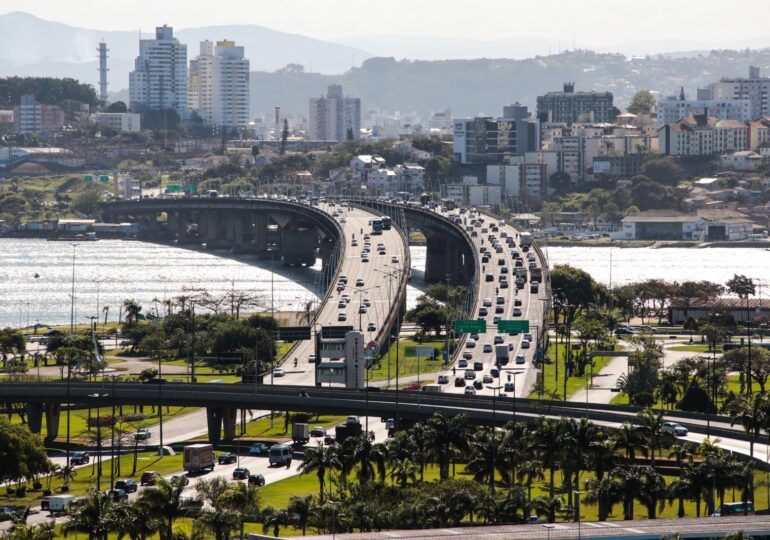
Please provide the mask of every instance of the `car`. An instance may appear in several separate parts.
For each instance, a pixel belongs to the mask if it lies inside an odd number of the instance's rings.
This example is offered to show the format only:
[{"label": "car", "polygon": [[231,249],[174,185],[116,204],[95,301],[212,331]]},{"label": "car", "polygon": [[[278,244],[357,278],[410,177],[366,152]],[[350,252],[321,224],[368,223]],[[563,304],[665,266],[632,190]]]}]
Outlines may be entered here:
[{"label": "car", "polygon": [[505,303],[505,297],[501,296],[497,296],[496,299],[496,304],[499,305],[504,305]]},{"label": "car", "polygon": [[657,329],[653,327],[646,325],[641,325],[637,327],[638,331],[642,333],[646,333],[655,334],[657,331]]},{"label": "car", "polygon": [[308,363],[311,364],[315,364],[317,363],[317,359],[315,355],[309,355],[308,358]]},{"label": "car", "polygon": [[276,377],[281,377],[285,376],[285,371],[281,368],[277,368],[273,370],[273,376]]},{"label": "car", "polygon": [[473,388],[474,388],[478,390],[482,390],[483,388],[483,382],[480,380],[474,380],[473,384]]},{"label": "car", "polygon": [[494,275],[491,273],[486,273],[485,276],[485,280],[486,282],[490,282],[494,281]]},{"label": "car", "polygon": [[345,300],[346,303],[349,303],[351,300],[351,296],[348,294],[343,294],[342,296],[341,294],[341,299]]},{"label": "car", "polygon": [[336,292],[340,292],[345,289],[345,285],[339,284],[338,283],[336,290],[338,291]]},{"label": "car", "polygon": [[501,317],[497,315],[493,317],[493,324],[497,324],[501,319]]},{"label": "car", "polygon": [[467,380],[473,380],[476,378],[476,374],[474,370],[472,369],[466,369],[464,373],[464,378]]},{"label": "car", "polygon": [[503,337],[499,335],[496,335],[494,338],[494,345],[503,344]]},{"label": "car", "polygon": [[484,298],[483,301],[483,306],[486,307],[491,307],[492,305],[492,299],[490,298]]},{"label": "car", "polygon": [[662,430],[672,435],[679,437],[688,435],[688,429],[675,422],[664,422],[661,426]]},{"label": "car", "polygon": [[505,311],[503,306],[498,305],[498,306],[495,307],[495,314],[504,314]]},{"label": "car", "polygon": [[363,287],[364,285],[364,280],[360,278],[359,277],[356,281],[356,287]]},{"label": "car", "polygon": [[533,339],[531,334],[527,333],[528,334],[524,334],[522,339],[526,341],[527,341],[531,342],[532,340]]},{"label": "car", "polygon": [[481,338],[480,337],[478,333],[472,333],[470,336],[470,338],[476,341],[477,341]]},{"label": "car", "polygon": [[117,502],[123,500],[128,500],[128,495],[125,491],[121,489],[117,489],[113,488],[114,489],[109,489],[105,490],[105,496],[112,498],[113,501]]},{"label": "car", "polygon": [[522,316],[522,312],[521,308],[515,307],[514,308],[511,314],[515,317],[519,317]]},{"label": "car", "polygon": [[236,480],[242,480],[246,479],[250,476],[250,472],[247,468],[241,467],[239,467],[234,470],[232,474],[232,478]]},{"label": "car", "polygon": [[486,353],[491,353],[493,350],[491,345],[487,343],[483,347],[483,352]]},{"label": "car", "polygon": [[369,298],[365,298],[364,300],[363,298],[363,305],[367,307],[371,307],[371,301]]},{"label": "car", "polygon": [[391,263],[396,264],[400,263],[399,262],[399,258],[396,256],[392,256],[391,259]]},{"label": "car", "polygon": [[457,387],[465,387],[466,385],[466,383],[463,377],[456,377],[455,379],[454,386]]},{"label": "car", "polygon": [[160,478],[160,474],[155,471],[145,471],[140,478],[140,485],[142,486],[149,485],[153,485],[156,481],[156,480]]},{"label": "car", "polygon": [[341,299],[338,303],[338,309],[345,309],[347,305],[347,303],[346,301]]},{"label": "car", "polygon": [[345,313],[343,312],[342,312],[338,314],[338,319],[336,319],[340,322],[346,321],[347,317]]},{"label": "car", "polygon": [[267,455],[268,451],[268,447],[265,443],[255,442],[249,449],[249,454],[253,456]]},{"label": "car", "polygon": [[474,362],[473,367],[474,371],[482,371],[483,369],[483,363],[479,361],[475,361],[477,362]]},{"label": "car", "polygon": [[310,434],[313,437],[322,437],[326,435],[326,428],[322,426],[315,426],[311,429]]},{"label": "car", "polygon": [[635,333],[631,328],[625,327],[619,327],[614,332],[616,336],[627,335],[634,335]]},{"label": "car", "polygon": [[472,353],[468,351],[464,351],[462,355],[462,358],[466,360],[471,360],[472,358]]},{"label": "car", "polygon": [[126,493],[136,492],[138,489],[138,485],[134,480],[128,479],[120,479],[115,482],[114,487],[116,489],[124,491]]},{"label": "car", "polygon": [[526,363],[525,356],[520,354],[521,355],[516,355],[515,359],[515,363],[519,365],[525,364]]},{"label": "car", "polygon": [[499,288],[504,289],[510,288],[509,287],[509,282],[506,280],[501,280],[499,284]]},{"label": "car", "polygon": [[346,418],[345,425],[351,426],[349,425],[360,425],[360,421],[358,416],[349,416]]},{"label": "car", "polygon": [[514,306],[521,306],[522,304],[522,300],[520,298],[516,298],[514,301]]},{"label": "car", "polygon": [[486,307],[481,307],[479,310],[479,316],[481,317],[485,317],[488,315],[488,311]]},{"label": "car", "polygon": [[358,313],[361,314],[366,314],[367,312],[367,308],[365,305],[361,305],[359,308]]},{"label": "car", "polygon": [[487,374],[485,374],[482,379],[482,382],[485,384],[489,384],[493,382],[493,378],[491,375]]},{"label": "car", "polygon": [[73,452],[70,459],[70,463],[76,465],[82,465],[86,464],[90,462],[90,453],[82,451],[76,451],[78,452]]},{"label": "car", "polygon": [[248,476],[248,484],[253,485],[260,487],[265,485],[265,479],[263,475],[261,474],[252,474]]},{"label": "car", "polygon": [[375,323],[371,322],[369,322],[367,326],[367,331],[371,332],[376,331],[376,327]]},{"label": "car", "polygon": [[[482,263],[484,263],[485,264],[489,262],[490,258],[486,253],[482,258]],[[488,279],[488,281],[492,281],[492,279]],[[491,276],[491,274],[488,274],[488,276]]]},{"label": "car", "polygon": [[493,378],[497,378],[500,376],[500,372],[498,368],[496,367],[494,367],[490,369],[490,374]]},{"label": "car", "polygon": [[472,340],[467,340],[466,343],[466,348],[475,348],[476,346],[476,341]]},{"label": "car", "polygon": [[353,239],[351,243],[351,244],[353,247],[357,247],[358,245],[358,241],[357,239]]},{"label": "car", "polygon": [[464,394],[467,395],[475,395],[476,393],[476,392],[473,386],[467,386],[466,388],[465,386]]},{"label": "car", "polygon": [[504,391],[507,392],[514,392],[514,387],[513,383],[507,382],[509,383],[505,383],[504,387]]},{"label": "car", "polygon": [[145,428],[141,428],[136,431],[135,435],[134,435],[136,440],[141,441],[145,441],[151,438],[151,432],[150,430]]},{"label": "car", "polygon": [[437,380],[438,384],[448,384],[449,380],[449,377],[446,375],[439,375]]},{"label": "car", "polygon": [[229,452],[221,452],[218,457],[218,464],[229,464],[237,462],[237,455],[233,453]]},{"label": "car", "polygon": [[324,437],[324,444],[327,446],[332,445],[336,443],[336,440],[334,436],[328,433]]},{"label": "car", "polygon": [[461,368],[466,368],[468,365],[468,361],[464,358],[462,358],[458,360],[458,367]]},{"label": "car", "polygon": [[531,342],[524,340],[522,340],[521,344],[521,348],[524,349],[529,349],[531,346]]},{"label": "car", "polygon": [[362,255],[361,260],[362,263],[368,263],[369,261],[369,257],[365,255]]},{"label": "car", "polygon": [[344,217],[342,217],[340,221],[342,224],[346,224],[347,223],[347,219]]}]

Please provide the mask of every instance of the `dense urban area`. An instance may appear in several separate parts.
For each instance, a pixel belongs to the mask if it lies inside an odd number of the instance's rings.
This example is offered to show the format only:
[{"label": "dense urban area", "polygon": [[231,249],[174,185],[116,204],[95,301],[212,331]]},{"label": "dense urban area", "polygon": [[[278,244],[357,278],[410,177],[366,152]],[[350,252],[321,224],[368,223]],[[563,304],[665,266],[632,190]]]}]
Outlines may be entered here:
[{"label": "dense urban area", "polygon": [[[193,43],[165,25],[132,42],[133,63],[127,74],[110,67],[110,40],[93,43],[93,77],[9,76],[0,78],[0,271],[0,293],[26,289],[0,317],[0,539],[41,540],[68,537],[190,540],[291,536],[395,538],[495,535],[510,538],[598,538],[609,530],[627,538],[770,538],[770,306],[767,278],[739,265],[740,256],[764,263],[770,247],[770,56],[767,51],[715,51],[696,57],[628,57],[573,49],[527,60],[419,62],[374,57],[338,76],[316,74],[295,62],[270,73],[250,70],[249,49],[226,35]],[[174,290],[150,271],[172,248],[190,255],[191,280],[204,253],[245,266],[260,278],[246,287],[234,276],[215,275]],[[649,279],[613,274],[613,253],[645,248],[644,267],[655,268],[659,250],[681,249],[676,265]],[[454,99],[418,78],[430,73],[449,86],[478,71],[525,81]],[[128,276],[99,275],[99,264],[129,245],[158,245],[159,259],[124,262]],[[590,259],[608,261],[608,281],[547,251],[564,247],[587,250]],[[695,254],[726,251],[722,281],[698,274]],[[46,259],[64,273],[54,278],[33,264]],[[65,294],[64,308],[44,307]],[[535,84],[537,69],[555,70]],[[19,25],[40,23],[14,14]]]}]

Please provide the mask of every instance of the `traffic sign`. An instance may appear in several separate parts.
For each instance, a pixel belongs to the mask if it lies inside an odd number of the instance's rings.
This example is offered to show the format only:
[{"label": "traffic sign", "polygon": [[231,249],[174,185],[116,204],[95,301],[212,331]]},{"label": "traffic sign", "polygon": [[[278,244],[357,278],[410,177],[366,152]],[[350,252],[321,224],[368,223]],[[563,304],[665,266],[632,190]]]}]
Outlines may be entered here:
[{"label": "traffic sign", "polygon": [[84,181],[87,182],[92,182],[93,180],[93,175],[89,175],[84,175]]},{"label": "traffic sign", "polygon": [[307,340],[311,338],[311,330],[309,326],[300,326],[298,327],[282,327],[278,329],[278,334],[280,338],[286,341],[290,341]]},{"label": "traffic sign", "polygon": [[110,176],[108,175],[101,175],[100,177],[100,181],[104,183],[108,183],[110,180]]},{"label": "traffic sign", "polygon": [[456,333],[486,333],[486,320],[454,320],[454,329]]},{"label": "traffic sign", "polygon": [[378,342],[373,340],[368,343],[366,347],[366,351],[370,354],[374,354],[378,351],[380,346]]},{"label": "traffic sign", "polygon": [[499,320],[497,323],[498,332],[503,333],[513,334],[522,333],[528,333],[530,329],[528,320]]},{"label": "traffic sign", "polygon": [[404,352],[406,357],[411,357],[432,358],[435,352],[434,347],[430,346],[408,346],[404,348]]}]

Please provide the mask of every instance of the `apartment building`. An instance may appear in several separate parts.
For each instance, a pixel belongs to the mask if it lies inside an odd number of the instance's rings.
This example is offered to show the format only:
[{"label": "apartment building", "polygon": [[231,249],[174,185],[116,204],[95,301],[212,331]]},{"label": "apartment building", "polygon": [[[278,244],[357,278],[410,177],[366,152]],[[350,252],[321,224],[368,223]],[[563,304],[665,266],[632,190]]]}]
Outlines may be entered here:
[{"label": "apartment building", "polygon": [[64,111],[58,106],[46,105],[38,102],[33,95],[21,95],[19,106],[15,107],[13,111],[13,119],[16,131],[21,134],[28,134],[39,135],[60,130],[64,124]]},{"label": "apartment building", "polygon": [[716,118],[702,115],[690,115],[689,117],[674,123],[665,125],[658,130],[660,154],[683,157],[688,156],[705,156],[724,153],[730,153],[748,149],[749,133],[748,124],[734,120],[720,120]]},{"label": "apartment building", "polygon": [[537,117],[542,122],[572,123],[587,122],[612,122],[614,118],[613,94],[609,92],[575,92],[575,83],[564,83],[562,92],[550,92],[542,96],[537,96]]},{"label": "apartment building", "polygon": [[747,100],[751,103],[750,108],[750,118],[756,118],[760,116],[770,115],[770,78],[760,76],[760,68],[756,66],[750,66],[748,78],[724,78],[708,86],[708,97],[713,100]]},{"label": "apartment building", "polygon": [[680,97],[668,97],[667,99],[658,102],[656,123],[658,128],[685,118],[694,113],[699,113],[714,117],[720,120],[737,120],[745,122],[752,119],[752,101],[748,99],[700,99],[692,100],[684,99]]},{"label": "apartment building", "polygon": [[485,164],[504,163],[510,157],[538,149],[539,133],[537,122],[530,117],[527,108],[518,104],[505,107],[503,116],[498,118],[482,117],[454,119],[453,145],[454,161],[463,164]]},{"label": "apartment building", "polygon": [[165,25],[156,29],[155,39],[141,39],[139,55],[135,60],[135,68],[129,75],[130,111],[135,112],[168,109],[176,111],[183,118],[187,117],[187,46],[179,42],[173,35],[173,28]]},{"label": "apartment building", "polygon": [[141,115],[137,113],[95,113],[94,120],[97,125],[108,127],[117,131],[124,132],[137,132],[141,131]]},{"label": "apartment building", "polygon": [[349,138],[358,139],[361,129],[361,99],[343,96],[342,85],[329,85],[326,96],[309,99],[309,120],[308,137],[313,140],[334,141],[343,141]]}]

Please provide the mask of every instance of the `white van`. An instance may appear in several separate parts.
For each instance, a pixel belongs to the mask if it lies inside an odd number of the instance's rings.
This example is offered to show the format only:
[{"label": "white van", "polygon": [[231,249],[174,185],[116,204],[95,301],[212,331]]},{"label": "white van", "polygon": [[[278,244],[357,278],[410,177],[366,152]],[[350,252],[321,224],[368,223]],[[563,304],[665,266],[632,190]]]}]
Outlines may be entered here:
[{"label": "white van", "polygon": [[293,450],[292,446],[279,444],[280,445],[273,445],[268,452],[270,466],[274,465],[283,466],[290,466],[293,455]]}]

